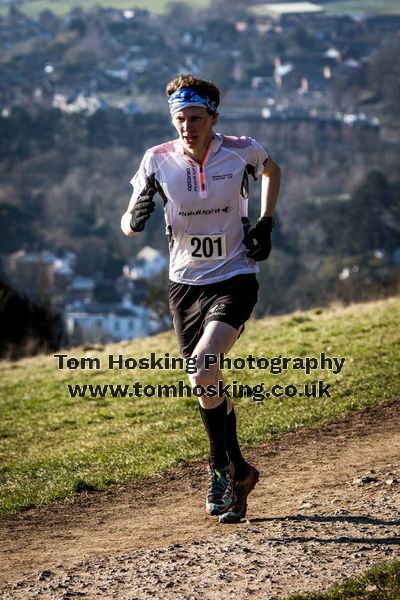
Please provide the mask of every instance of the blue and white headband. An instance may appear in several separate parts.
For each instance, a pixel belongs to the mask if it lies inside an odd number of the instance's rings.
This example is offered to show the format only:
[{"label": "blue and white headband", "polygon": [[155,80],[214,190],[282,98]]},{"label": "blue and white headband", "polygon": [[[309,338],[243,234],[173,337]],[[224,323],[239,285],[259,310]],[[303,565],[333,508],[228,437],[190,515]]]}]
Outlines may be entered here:
[{"label": "blue and white headband", "polygon": [[189,88],[181,88],[175,92],[169,97],[168,102],[171,114],[172,115],[188,107],[193,107],[197,106],[206,108],[213,112],[217,112],[217,103],[210,100],[208,96],[204,95],[199,92]]}]

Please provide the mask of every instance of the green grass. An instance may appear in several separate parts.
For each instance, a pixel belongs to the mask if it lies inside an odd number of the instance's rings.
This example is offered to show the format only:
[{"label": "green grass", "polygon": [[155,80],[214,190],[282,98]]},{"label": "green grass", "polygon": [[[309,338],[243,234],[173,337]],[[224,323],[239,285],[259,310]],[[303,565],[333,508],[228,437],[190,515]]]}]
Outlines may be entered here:
[{"label": "green grass", "polygon": [[349,14],[400,14],[400,5],[398,0],[334,0],[323,5],[323,6],[327,13],[337,13],[339,12]]},{"label": "green grass", "polygon": [[[78,6],[83,10],[88,11],[94,7],[99,6],[105,8],[127,9],[131,10],[138,9],[147,9],[155,13],[163,13],[167,11],[171,0],[132,0],[79,0],[79,2],[58,0],[28,0],[14,5],[25,14],[32,16],[39,14],[42,10],[50,10],[54,13],[61,16],[69,13],[74,8]],[[203,9],[209,6],[210,0],[184,0],[184,3],[196,9]],[[0,5],[0,15],[8,14],[8,6],[4,5]]]},{"label": "green grass", "polygon": [[396,560],[373,567],[364,573],[358,576],[338,584],[324,592],[293,595],[288,600],[400,600],[400,561]]},{"label": "green grass", "polygon": [[[69,398],[66,383],[130,384],[138,379],[144,384],[187,382],[187,375],[181,370],[108,370],[106,356],[123,354],[125,358],[148,356],[153,352],[162,357],[167,353],[179,356],[173,332],[168,332],[159,336],[106,347],[103,353],[73,349],[67,353],[78,358],[86,356],[99,357],[103,363],[101,371],[59,369],[53,355],[0,363],[0,511],[3,515],[72,495],[85,489],[101,489],[130,477],[152,474],[186,460],[199,459],[207,454],[207,442],[200,422],[196,398]],[[400,396],[398,370],[400,355],[400,297],[389,300],[343,307],[335,307],[249,322],[231,357],[261,356],[268,357],[284,356],[293,357],[317,356],[324,351],[328,356],[347,357],[342,374],[334,375],[326,371],[317,371],[309,375],[293,370],[274,375],[260,370],[233,370],[224,372],[226,383],[237,381],[254,385],[265,381],[267,385],[312,382],[319,379],[332,384],[332,398],[270,398],[259,404],[247,398],[236,399],[240,438],[246,444],[256,444],[287,431],[330,421],[347,412],[374,403],[381,403]]]},{"label": "green grass", "polygon": [[[58,15],[64,15],[69,13],[74,7],[78,6],[82,9],[87,11],[96,6],[121,9],[148,9],[152,12],[157,13],[163,13],[167,11],[171,0],[153,0],[150,2],[147,0],[80,0],[79,2],[60,0],[26,0],[15,4],[18,9],[31,16],[37,15],[44,10],[50,10]],[[398,0],[334,0],[323,5],[327,13],[336,13],[341,12],[349,14],[374,14],[379,12],[379,14],[400,14],[400,6]],[[185,3],[196,9],[206,9],[209,5],[211,0],[184,0]],[[0,15],[8,14],[8,5],[0,4]]]}]

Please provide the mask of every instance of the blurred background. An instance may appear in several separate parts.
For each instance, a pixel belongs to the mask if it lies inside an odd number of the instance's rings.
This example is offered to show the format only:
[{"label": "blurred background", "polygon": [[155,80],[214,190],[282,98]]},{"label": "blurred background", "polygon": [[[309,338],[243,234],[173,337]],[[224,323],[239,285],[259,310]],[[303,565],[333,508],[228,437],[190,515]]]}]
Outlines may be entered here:
[{"label": "blurred background", "polygon": [[[12,358],[69,345],[103,343],[141,337],[170,327],[167,303],[167,244],[161,202],[144,232],[135,239],[125,237],[120,230],[120,216],[126,210],[131,192],[130,180],[147,148],[174,137],[164,92],[167,81],[183,71],[211,79],[223,90],[218,131],[230,135],[253,135],[282,167],[283,179],[271,257],[260,269],[261,293],[255,316],[285,313],[340,301],[346,303],[389,296],[399,293],[400,252],[399,149],[400,79],[400,4],[393,0],[345,0],[289,3],[222,0],[180,2],[124,0],[87,0],[78,4],[61,0],[0,0],[0,357]],[[259,211],[259,182],[251,183],[250,214],[254,221]]]}]

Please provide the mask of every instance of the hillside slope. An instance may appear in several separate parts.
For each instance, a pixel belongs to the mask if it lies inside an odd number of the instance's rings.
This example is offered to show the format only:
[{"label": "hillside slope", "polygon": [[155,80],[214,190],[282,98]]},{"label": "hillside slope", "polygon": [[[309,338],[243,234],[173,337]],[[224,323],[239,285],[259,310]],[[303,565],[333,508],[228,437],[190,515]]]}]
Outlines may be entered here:
[{"label": "hillside slope", "polygon": [[[157,385],[167,385],[175,389],[179,381],[187,388],[187,375],[182,368],[166,368],[166,360],[179,356],[172,331],[162,335],[103,348],[77,348],[66,352],[74,368],[66,368],[67,358],[63,358],[63,368],[59,368],[60,357],[46,356],[0,364],[0,452],[2,459],[0,474],[0,514],[6,514],[74,495],[85,490],[104,489],[133,477],[152,475],[185,461],[201,459],[207,453],[207,441],[199,419],[196,398],[183,393],[171,398],[157,391]],[[400,298],[392,298],[384,301],[316,310],[279,317],[251,321],[229,357],[234,362],[222,371],[226,382],[234,393],[239,425],[239,435],[244,445],[266,442],[287,431],[328,422],[349,411],[400,397],[398,370],[400,359]],[[277,386],[278,397],[271,395],[259,403],[260,395],[244,395],[237,389],[245,384],[265,392]],[[68,386],[92,386],[91,390],[107,391],[102,396],[86,391],[84,397],[70,397]],[[151,356],[160,362],[147,369],[125,368],[140,359],[150,360]],[[130,391],[126,397],[112,397],[109,385],[117,386]],[[138,396],[134,382],[143,387],[149,386],[150,394]],[[114,363],[123,362],[125,367],[109,369],[110,356]],[[88,368],[87,359],[95,361],[98,368]],[[308,398],[305,389],[319,393]],[[248,367],[250,357],[260,361]]]}]

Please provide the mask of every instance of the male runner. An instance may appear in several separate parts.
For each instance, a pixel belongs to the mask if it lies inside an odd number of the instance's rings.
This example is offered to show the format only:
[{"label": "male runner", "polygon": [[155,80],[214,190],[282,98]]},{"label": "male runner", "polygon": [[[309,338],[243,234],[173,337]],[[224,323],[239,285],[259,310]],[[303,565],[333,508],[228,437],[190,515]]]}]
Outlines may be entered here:
[{"label": "male runner", "polygon": [[[145,153],[138,171],[131,181],[133,191],[127,212],[122,216],[121,227],[126,235],[132,236],[142,231],[154,207],[153,195],[158,191],[163,199],[166,225],[170,251],[169,284],[169,302],[175,330],[183,357],[197,356],[197,372],[189,376],[192,386],[214,386],[224,379],[217,365],[205,369],[204,355],[229,352],[243,330],[257,300],[258,283],[255,275],[259,270],[257,262],[268,259],[271,248],[271,233],[280,184],[280,168],[253,138],[220,135],[213,130],[218,118],[219,90],[213,83],[190,75],[182,75],[168,83],[166,90],[172,121],[179,138],[151,148]],[[257,469],[246,462],[241,452],[236,433],[236,417],[231,401],[225,397],[205,395],[199,399],[201,416],[210,441],[209,470],[209,487],[206,502],[206,513],[220,516],[220,522],[237,522],[246,515],[247,497],[260,477]],[[249,172],[255,177],[262,175],[261,210],[256,226],[248,232],[247,205],[247,180]]]}]

